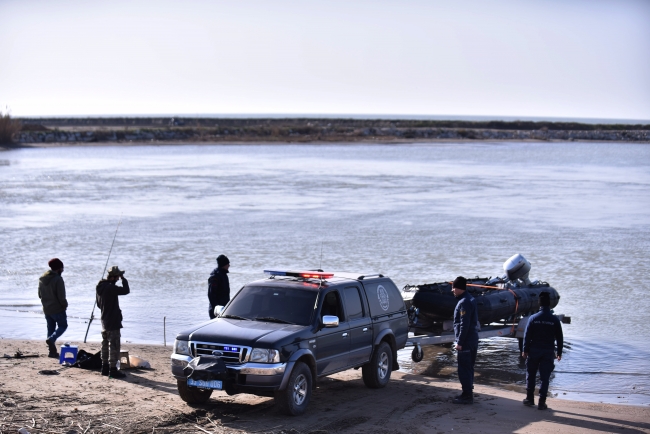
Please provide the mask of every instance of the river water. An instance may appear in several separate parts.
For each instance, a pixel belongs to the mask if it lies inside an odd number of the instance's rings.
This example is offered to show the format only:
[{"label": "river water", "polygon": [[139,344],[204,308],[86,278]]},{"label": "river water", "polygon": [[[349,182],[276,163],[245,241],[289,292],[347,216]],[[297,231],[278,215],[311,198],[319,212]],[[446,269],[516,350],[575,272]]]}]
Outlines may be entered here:
[{"label": "river water", "polygon": [[[133,291],[121,300],[124,317],[123,342],[163,343],[165,320],[168,345],[178,331],[207,318],[206,280],[218,254],[226,253],[231,261],[231,286],[235,291],[246,282],[263,277],[263,268],[300,268],[385,273],[399,285],[449,280],[458,275],[487,277],[503,274],[502,263],[513,254],[522,253],[532,264],[531,278],[549,282],[563,296],[555,312],[572,316],[572,324],[563,326],[567,346],[564,359],[556,365],[550,391],[559,397],[650,406],[650,340],[647,328],[650,308],[647,279],[650,274],[650,146],[640,144],[590,143],[505,143],[269,145],[222,145],[69,147],[13,150],[0,153],[0,337],[45,340],[45,324],[37,295],[37,282],[52,256],[64,260],[70,326],[62,340],[83,340],[94,299],[94,286],[101,276],[117,223],[123,217],[110,262],[125,269]],[[477,365],[478,381],[521,390],[525,371],[518,361],[516,339],[482,340]],[[408,349],[400,352],[401,370],[455,380],[453,350],[432,346],[426,349],[424,362],[412,363]],[[100,341],[100,325],[93,321],[88,340]]]}]

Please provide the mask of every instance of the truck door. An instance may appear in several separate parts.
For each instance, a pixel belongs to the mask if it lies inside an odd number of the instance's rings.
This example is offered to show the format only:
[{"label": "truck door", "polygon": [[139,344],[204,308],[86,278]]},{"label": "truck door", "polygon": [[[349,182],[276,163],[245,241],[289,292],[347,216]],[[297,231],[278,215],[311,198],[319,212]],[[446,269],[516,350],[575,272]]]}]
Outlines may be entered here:
[{"label": "truck door", "polygon": [[343,289],[344,304],[348,319],[351,341],[350,354],[349,358],[351,366],[357,366],[365,363],[369,361],[372,353],[373,335],[370,315],[366,307],[365,309],[359,286],[348,286]]},{"label": "truck door", "polygon": [[322,328],[316,333],[315,340],[316,345],[315,352],[317,367],[317,374],[322,375],[349,366],[348,360],[349,356],[351,339],[349,333],[349,327],[343,307],[341,294],[336,290],[331,290],[323,294],[319,314],[319,320],[321,324],[323,315],[333,315],[339,317],[339,326],[332,328]]}]

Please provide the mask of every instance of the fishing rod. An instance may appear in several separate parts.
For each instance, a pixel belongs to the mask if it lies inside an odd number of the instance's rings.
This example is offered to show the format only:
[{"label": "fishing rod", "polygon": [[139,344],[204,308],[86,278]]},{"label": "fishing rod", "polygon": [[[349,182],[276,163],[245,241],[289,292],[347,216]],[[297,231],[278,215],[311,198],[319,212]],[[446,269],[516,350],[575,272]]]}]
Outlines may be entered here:
[{"label": "fishing rod", "polygon": [[[106,271],[107,267],[112,251],[117,234],[122,221],[122,216],[121,214],[114,236],[109,252],[104,269],[102,273],[101,278],[103,278]],[[84,343],[86,343],[87,338],[90,326],[94,318],[94,310],[97,304],[97,298],[95,297],[93,308],[88,324],[87,330],[84,339]]]}]

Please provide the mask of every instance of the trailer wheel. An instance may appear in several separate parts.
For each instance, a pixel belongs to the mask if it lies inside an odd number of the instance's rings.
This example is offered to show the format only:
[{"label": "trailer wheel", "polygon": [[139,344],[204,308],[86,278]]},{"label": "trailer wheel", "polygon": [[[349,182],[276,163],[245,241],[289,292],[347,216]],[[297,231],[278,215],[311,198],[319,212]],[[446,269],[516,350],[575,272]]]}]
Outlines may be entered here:
[{"label": "trailer wheel", "polygon": [[412,360],[417,363],[423,360],[423,356],[424,356],[422,347],[418,344],[416,344],[412,352],[411,357],[412,355]]},{"label": "trailer wheel", "polygon": [[362,376],[364,384],[368,387],[376,389],[384,387],[389,382],[393,364],[393,355],[392,350],[389,344],[385,342],[382,342],[375,351],[369,363],[362,366]]},{"label": "trailer wheel", "polygon": [[188,388],[186,380],[177,379],[177,388],[180,396],[182,400],[189,404],[203,404],[207,402],[212,394],[212,390],[207,390],[189,387]]}]

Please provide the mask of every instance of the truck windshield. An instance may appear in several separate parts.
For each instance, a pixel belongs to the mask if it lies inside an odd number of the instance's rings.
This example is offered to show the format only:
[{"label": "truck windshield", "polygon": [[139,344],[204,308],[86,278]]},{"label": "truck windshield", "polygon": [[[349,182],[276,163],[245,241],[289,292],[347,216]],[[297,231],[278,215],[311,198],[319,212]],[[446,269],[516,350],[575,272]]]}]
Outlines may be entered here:
[{"label": "truck windshield", "polygon": [[316,300],[317,292],[292,288],[280,288],[257,286],[245,286],[237,295],[221,315],[225,317],[239,317],[252,320],[265,320],[271,318],[273,322],[302,325],[309,325]]}]

